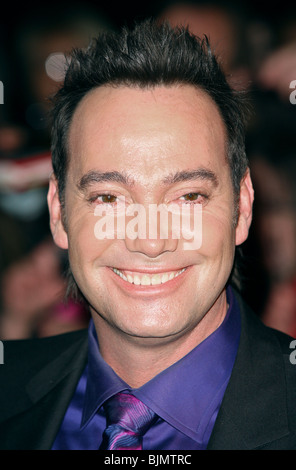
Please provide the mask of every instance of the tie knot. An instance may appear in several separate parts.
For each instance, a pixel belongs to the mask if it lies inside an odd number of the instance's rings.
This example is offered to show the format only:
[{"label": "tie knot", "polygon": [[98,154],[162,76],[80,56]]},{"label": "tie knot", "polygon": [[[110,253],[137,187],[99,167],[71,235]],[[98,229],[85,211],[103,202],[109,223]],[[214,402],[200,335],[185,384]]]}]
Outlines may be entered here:
[{"label": "tie knot", "polygon": [[133,395],[126,393],[118,393],[112,397],[105,403],[104,407],[107,419],[107,426],[116,424],[126,430],[138,435],[144,435],[156,417],[155,413],[150,409],[146,405]]}]

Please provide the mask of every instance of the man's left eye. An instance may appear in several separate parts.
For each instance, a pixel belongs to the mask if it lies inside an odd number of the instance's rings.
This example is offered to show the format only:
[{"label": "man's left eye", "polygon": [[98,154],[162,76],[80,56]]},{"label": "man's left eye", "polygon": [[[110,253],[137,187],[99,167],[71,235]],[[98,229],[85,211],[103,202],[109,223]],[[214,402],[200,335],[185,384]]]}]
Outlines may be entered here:
[{"label": "man's left eye", "polygon": [[199,193],[192,192],[184,195],[180,198],[186,202],[195,202],[199,200],[199,199],[202,200],[203,198],[203,196]]}]

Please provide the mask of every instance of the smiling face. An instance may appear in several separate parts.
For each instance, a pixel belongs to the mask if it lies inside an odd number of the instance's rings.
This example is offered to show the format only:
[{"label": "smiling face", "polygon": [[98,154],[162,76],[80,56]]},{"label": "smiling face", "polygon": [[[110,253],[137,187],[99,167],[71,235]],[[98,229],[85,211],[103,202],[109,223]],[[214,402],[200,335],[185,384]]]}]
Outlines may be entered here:
[{"label": "smiling face", "polygon": [[[226,312],[225,285],[232,269],[235,245],[243,242],[246,237],[250,220],[251,203],[249,175],[242,185],[241,213],[238,224],[234,226],[234,198],[229,166],[226,159],[226,144],[225,129],[216,105],[205,93],[190,86],[158,87],[147,90],[123,87],[114,88],[105,86],[93,90],[84,97],[74,114],[69,133],[69,149],[70,161],[66,180],[65,209],[66,230],[63,226],[55,179],[51,181],[49,196],[52,230],[56,243],[63,248],[68,248],[71,268],[79,287],[89,303],[97,330],[103,335],[113,332],[131,340],[149,338],[161,341],[188,335],[195,344],[201,331],[204,337],[220,324]],[[202,243],[198,249],[184,249],[185,240],[171,237],[173,228],[169,227],[167,238],[101,239],[94,234],[98,218],[94,213],[101,207],[117,211],[132,204],[140,204],[148,212],[151,204],[158,205],[173,203],[181,208],[189,205],[192,214],[196,205],[202,208]]]}]

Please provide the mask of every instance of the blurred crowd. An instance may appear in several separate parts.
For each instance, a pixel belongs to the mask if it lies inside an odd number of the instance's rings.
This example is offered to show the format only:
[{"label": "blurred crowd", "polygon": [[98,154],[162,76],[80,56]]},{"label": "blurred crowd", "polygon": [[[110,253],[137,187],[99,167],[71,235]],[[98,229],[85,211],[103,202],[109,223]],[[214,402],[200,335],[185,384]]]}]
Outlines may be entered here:
[{"label": "blurred crowd", "polygon": [[[92,37],[104,30],[114,30],[119,26],[94,3],[90,6],[82,3],[71,7],[30,12],[20,23],[9,42],[9,55],[6,47],[7,43],[0,30],[0,79],[4,86],[4,102],[0,107],[0,339],[46,336],[85,327],[89,320],[89,314],[83,302],[67,297],[67,254],[55,246],[50,235],[46,198],[48,179],[51,171],[50,150],[50,118],[51,98],[63,81],[67,54],[74,47],[86,47]],[[296,337],[296,141],[295,137],[296,119],[296,50],[296,9],[285,12],[273,22],[234,2],[189,1],[168,1],[158,4],[153,15],[160,21],[168,20],[172,25],[186,25],[197,36],[207,35],[213,50],[217,55],[231,85],[241,93],[245,93],[250,106],[250,115],[246,144],[255,190],[254,220],[249,238],[239,252],[242,279],[241,290],[246,300],[266,324]]]}]

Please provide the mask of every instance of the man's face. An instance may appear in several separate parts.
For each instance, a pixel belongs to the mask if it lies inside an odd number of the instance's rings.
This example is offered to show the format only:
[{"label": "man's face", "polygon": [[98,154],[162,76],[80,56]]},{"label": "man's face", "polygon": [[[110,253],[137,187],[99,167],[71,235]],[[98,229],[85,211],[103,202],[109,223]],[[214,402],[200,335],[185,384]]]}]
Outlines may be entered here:
[{"label": "man's face", "polygon": [[[226,147],[225,128],[216,106],[206,94],[190,86],[170,87],[159,87],[149,90],[123,87],[115,88],[105,86],[95,89],[82,100],[75,112],[69,134],[69,148],[70,162],[67,175],[65,199],[66,230],[62,227],[58,205],[52,202],[52,229],[57,245],[68,249],[71,268],[78,285],[89,303],[95,323],[131,338],[172,338],[194,333],[198,324],[215,329],[221,321],[226,305],[224,288],[233,264],[235,244],[241,243],[247,236],[246,217],[234,227],[234,198],[229,166],[226,159]],[[171,237],[172,227],[167,238],[101,239],[94,234],[98,218],[94,212],[102,206],[117,211],[132,204],[139,204],[148,211],[149,205],[173,204],[181,208],[189,204],[192,215],[196,205],[202,205],[202,242],[200,248],[184,249],[185,239]],[[57,200],[56,184],[51,182],[51,201]]]}]

